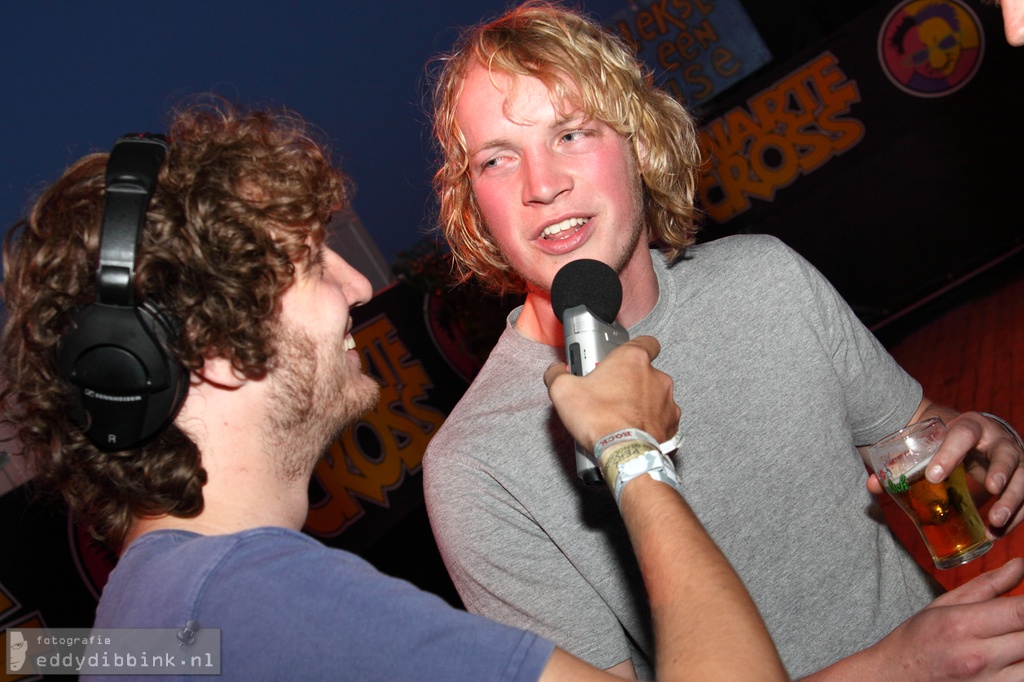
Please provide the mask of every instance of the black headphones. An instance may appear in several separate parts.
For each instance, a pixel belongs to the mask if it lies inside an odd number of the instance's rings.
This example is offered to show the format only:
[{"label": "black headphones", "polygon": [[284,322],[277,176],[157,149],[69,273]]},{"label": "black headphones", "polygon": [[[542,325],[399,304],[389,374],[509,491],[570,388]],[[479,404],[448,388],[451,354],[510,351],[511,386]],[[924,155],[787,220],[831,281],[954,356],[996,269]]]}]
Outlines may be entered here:
[{"label": "black headphones", "polygon": [[76,401],[71,416],[97,448],[106,451],[119,451],[141,446],[164,430],[173,421],[188,391],[188,372],[168,349],[168,342],[181,327],[175,318],[148,301],[138,305],[134,284],[136,251],[158,175],[168,149],[165,139],[157,135],[130,135],[117,140],[107,162],[105,205],[96,283],[96,303],[75,312],[72,325],[62,339],[58,353],[59,372],[72,384]]}]

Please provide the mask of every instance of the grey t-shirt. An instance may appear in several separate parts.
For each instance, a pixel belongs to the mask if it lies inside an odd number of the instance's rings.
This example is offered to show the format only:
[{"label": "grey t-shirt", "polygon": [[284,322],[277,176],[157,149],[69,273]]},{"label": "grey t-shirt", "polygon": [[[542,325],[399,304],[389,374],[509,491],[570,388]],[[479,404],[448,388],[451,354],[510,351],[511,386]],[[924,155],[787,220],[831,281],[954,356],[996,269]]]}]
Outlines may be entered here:
[{"label": "grey t-shirt", "polygon": [[[631,336],[653,335],[663,346],[655,365],[673,377],[684,439],[675,457],[684,495],[751,591],[792,676],[807,675],[874,643],[934,598],[933,583],[891,535],[865,485],[867,473],[855,445],[867,444],[908,423],[922,398],[920,385],[900,369],[818,272],[775,238],[744,235],[693,247],[671,269],[654,253],[660,296],[654,311],[630,330]],[[427,449],[424,483],[431,523],[449,571],[468,609],[536,632],[595,665],[607,668],[631,656],[641,678],[652,676],[652,638],[643,583],[618,511],[606,487],[583,485],[576,477],[572,442],[550,407],[541,375],[551,362],[564,361],[562,350],[529,341],[511,329],[518,310],[483,369]]]}]

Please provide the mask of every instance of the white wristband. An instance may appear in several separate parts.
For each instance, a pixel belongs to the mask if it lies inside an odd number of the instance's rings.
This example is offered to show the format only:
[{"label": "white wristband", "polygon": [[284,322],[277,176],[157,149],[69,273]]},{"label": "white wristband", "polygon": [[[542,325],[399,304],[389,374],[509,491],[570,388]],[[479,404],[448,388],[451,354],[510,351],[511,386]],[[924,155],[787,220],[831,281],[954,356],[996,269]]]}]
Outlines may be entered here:
[{"label": "white wristband", "polygon": [[660,446],[653,436],[639,429],[626,428],[608,435],[600,439],[595,445],[593,453],[596,461],[600,464],[602,457],[602,453],[608,448],[616,444],[626,442],[634,442],[641,441],[649,444],[655,448],[660,450]]},{"label": "white wristband", "polygon": [[626,429],[601,439],[595,447],[595,455],[599,462],[601,470],[617,504],[621,504],[622,490],[630,480],[645,474],[679,491],[678,481],[673,462],[661,450],[661,446],[647,433],[634,429]]}]

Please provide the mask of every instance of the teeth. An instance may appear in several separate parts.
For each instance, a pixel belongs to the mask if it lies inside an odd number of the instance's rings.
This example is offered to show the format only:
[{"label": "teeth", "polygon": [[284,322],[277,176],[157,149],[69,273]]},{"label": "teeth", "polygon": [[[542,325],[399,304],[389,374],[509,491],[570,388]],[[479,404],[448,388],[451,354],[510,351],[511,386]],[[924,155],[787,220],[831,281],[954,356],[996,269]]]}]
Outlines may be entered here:
[{"label": "teeth", "polygon": [[354,350],[356,347],[356,343],[354,339],[350,336],[346,336],[344,339],[344,351]]},{"label": "teeth", "polygon": [[555,237],[561,233],[569,230],[573,230],[585,224],[589,219],[574,217],[565,220],[550,226],[543,231],[542,235],[545,239]]}]

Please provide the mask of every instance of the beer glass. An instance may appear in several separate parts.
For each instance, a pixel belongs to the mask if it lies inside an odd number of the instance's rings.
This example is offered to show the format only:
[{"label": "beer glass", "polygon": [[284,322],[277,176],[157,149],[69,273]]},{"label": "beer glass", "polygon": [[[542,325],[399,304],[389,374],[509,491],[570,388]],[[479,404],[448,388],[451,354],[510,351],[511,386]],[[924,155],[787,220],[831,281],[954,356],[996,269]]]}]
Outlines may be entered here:
[{"label": "beer glass", "polygon": [[966,563],[984,554],[992,545],[969,491],[963,465],[958,465],[943,482],[932,484],[925,477],[925,470],[945,438],[947,428],[938,417],[913,424],[883,438],[868,449],[871,463],[883,486],[909,516],[924,539],[938,568],[945,569]]}]

